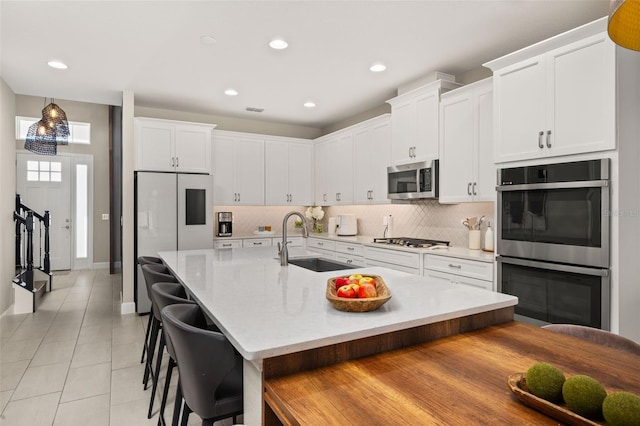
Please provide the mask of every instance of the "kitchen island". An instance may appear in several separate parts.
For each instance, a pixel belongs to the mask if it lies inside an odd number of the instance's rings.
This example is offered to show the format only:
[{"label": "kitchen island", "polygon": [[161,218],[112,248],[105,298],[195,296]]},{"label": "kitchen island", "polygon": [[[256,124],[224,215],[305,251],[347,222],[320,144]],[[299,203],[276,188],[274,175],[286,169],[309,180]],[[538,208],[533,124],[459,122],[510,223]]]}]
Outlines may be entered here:
[{"label": "kitchen island", "polygon": [[[181,251],[160,253],[161,258],[244,358],[245,424],[255,425],[263,422],[263,386],[264,380],[407,346],[512,320],[517,299],[508,295],[452,284],[433,282],[427,278],[378,267],[319,273],[291,265],[280,267],[276,247]],[[382,276],[392,295],[392,299],[375,312],[351,313],[335,310],[325,298],[327,278],[351,273],[364,273]],[[290,258],[315,255],[302,248],[290,248]]]}]

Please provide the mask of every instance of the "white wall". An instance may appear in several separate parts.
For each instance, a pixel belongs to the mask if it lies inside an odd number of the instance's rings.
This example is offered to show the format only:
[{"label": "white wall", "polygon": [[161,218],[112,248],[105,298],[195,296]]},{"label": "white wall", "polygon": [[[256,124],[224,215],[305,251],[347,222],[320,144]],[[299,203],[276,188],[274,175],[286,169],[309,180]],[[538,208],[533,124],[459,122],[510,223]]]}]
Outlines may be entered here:
[{"label": "white wall", "polygon": [[147,107],[135,105],[135,117],[146,117],[215,124],[217,130],[239,131],[249,133],[253,133],[264,134],[274,136],[284,136],[301,138],[306,139],[314,139],[321,136],[321,130],[317,128],[294,125],[231,117],[187,112]]},{"label": "white wall", "polygon": [[0,77],[0,313],[6,311],[13,303],[12,279],[15,274],[15,251],[14,240],[15,230],[12,213],[15,208],[15,178],[16,174],[15,161],[16,156],[14,143],[15,137],[15,94]]}]

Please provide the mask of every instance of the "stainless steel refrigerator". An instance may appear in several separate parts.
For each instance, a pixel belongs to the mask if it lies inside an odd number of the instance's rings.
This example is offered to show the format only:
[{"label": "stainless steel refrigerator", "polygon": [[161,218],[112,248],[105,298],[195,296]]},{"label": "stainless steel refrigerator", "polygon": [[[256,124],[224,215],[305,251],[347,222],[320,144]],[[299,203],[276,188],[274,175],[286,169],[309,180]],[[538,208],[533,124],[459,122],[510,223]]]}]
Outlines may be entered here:
[{"label": "stainless steel refrigerator", "polygon": [[[213,175],[152,172],[134,172],[135,222],[136,234],[134,240],[135,260],[140,256],[157,256],[159,251],[183,250],[213,248]],[[134,294],[137,314],[150,312],[151,303],[148,297],[141,268],[138,264],[134,282]]]}]

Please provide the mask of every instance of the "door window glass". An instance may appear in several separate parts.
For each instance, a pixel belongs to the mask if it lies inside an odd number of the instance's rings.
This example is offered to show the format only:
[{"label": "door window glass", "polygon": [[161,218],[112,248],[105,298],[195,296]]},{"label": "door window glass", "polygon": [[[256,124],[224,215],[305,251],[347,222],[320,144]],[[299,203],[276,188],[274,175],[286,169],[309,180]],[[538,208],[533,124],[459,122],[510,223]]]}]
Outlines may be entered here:
[{"label": "door window glass", "polygon": [[27,181],[57,182],[61,182],[62,169],[61,162],[51,161],[27,161]]}]

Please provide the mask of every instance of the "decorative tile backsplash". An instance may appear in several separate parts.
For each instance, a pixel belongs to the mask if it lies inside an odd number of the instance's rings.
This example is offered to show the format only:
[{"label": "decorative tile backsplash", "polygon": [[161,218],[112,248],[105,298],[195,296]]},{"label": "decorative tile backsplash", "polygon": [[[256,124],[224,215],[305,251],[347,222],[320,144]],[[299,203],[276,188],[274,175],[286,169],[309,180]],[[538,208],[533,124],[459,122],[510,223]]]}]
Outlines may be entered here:
[{"label": "decorative tile backsplash", "polygon": [[[393,237],[408,237],[425,238],[450,241],[453,246],[465,246],[469,243],[467,230],[461,223],[464,218],[485,216],[485,224],[481,227],[483,236],[488,221],[494,227],[494,203],[467,203],[444,205],[435,200],[418,200],[409,204],[359,205],[324,207],[325,216],[322,222],[326,229],[328,218],[340,214],[354,214],[358,219],[358,234],[381,238],[384,232],[383,215],[393,215]],[[304,213],[306,206],[291,207],[287,206],[278,207],[268,206],[215,206],[213,211],[230,211],[234,213],[233,235],[250,235],[260,226],[270,225],[275,233],[282,233],[282,222],[285,214],[293,210]],[[294,230],[295,215],[289,220],[288,230]]]}]

